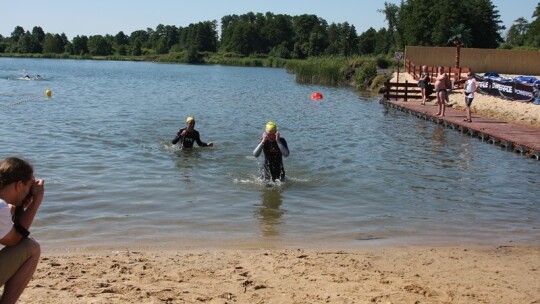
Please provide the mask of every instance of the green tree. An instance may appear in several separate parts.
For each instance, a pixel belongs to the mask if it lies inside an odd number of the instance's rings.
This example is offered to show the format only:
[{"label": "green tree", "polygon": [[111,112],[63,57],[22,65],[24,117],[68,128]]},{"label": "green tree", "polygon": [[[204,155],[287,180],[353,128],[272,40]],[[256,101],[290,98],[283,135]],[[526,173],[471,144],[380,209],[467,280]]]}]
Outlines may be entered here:
[{"label": "green tree", "polygon": [[168,50],[166,42],[164,37],[161,37],[157,42],[155,46],[155,49],[158,54],[164,54],[168,53]]},{"label": "green tree", "polygon": [[327,24],[324,20],[319,18],[315,15],[309,15],[305,14],[303,15],[293,17],[293,29],[294,37],[293,58],[304,59],[310,56],[317,56],[322,54],[328,45]]},{"label": "green tree", "polygon": [[64,48],[69,42],[69,40],[65,34],[66,33],[62,33],[61,35],[60,33],[60,37],[62,41]]},{"label": "green tree", "polygon": [[234,51],[245,56],[248,56],[253,53],[255,49],[256,41],[259,37],[254,24],[247,23],[242,23],[235,27],[231,40],[232,45],[234,45],[233,51]]},{"label": "green tree", "polygon": [[142,45],[143,45],[139,38],[136,38],[133,42],[131,49],[131,54],[135,56],[139,56],[142,55]]},{"label": "green tree", "polygon": [[310,34],[308,47],[308,56],[318,56],[322,55],[327,48],[328,46],[328,37],[326,31],[320,28],[315,27],[317,28]]},{"label": "green tree", "polygon": [[17,43],[21,37],[25,35],[25,30],[20,26],[16,26],[14,30],[11,34],[11,37],[12,41]]},{"label": "green tree", "polygon": [[525,36],[529,28],[529,23],[525,18],[521,17],[514,21],[512,25],[509,29],[506,36],[505,42],[510,45],[515,46],[523,46],[525,41]]},{"label": "green tree", "polygon": [[45,40],[45,34],[42,28],[38,26],[34,26],[32,30],[32,35],[33,39],[34,39],[41,44],[43,44]]},{"label": "green tree", "polygon": [[216,52],[217,50],[218,39],[217,36],[217,21],[212,21],[200,22],[196,24],[191,24],[187,27],[179,30],[179,39],[178,48],[182,50],[190,50],[193,48],[199,52]]},{"label": "green tree", "polygon": [[192,46],[188,48],[187,53],[187,59],[188,63],[200,63],[201,59],[198,51],[196,47],[194,46]]},{"label": "green tree", "polygon": [[471,47],[486,48],[495,48],[503,41],[499,33],[504,27],[500,26],[500,15],[490,0],[448,0],[435,2],[431,0],[409,0],[402,1],[400,6],[393,4],[385,3],[384,9],[380,10],[385,16],[388,23],[387,32],[388,37],[385,39],[391,48],[401,49],[406,45],[427,45],[442,46],[447,45],[448,39],[455,35],[451,30],[460,24],[471,30]]},{"label": "green tree", "polygon": [[[384,48],[391,48],[396,47],[400,39],[396,38],[396,28],[400,27],[399,14],[400,7],[395,4],[384,2],[384,9],[378,10],[385,15],[385,19],[388,23],[388,27],[385,32],[386,36],[384,39],[387,45],[388,46]],[[400,48],[402,48],[407,43],[403,43]],[[402,1],[402,7],[404,5]]]},{"label": "green tree", "polygon": [[117,53],[122,56],[128,55],[127,54],[127,50],[126,45],[121,45],[117,47]]},{"label": "green tree", "polygon": [[346,22],[342,24],[337,24],[333,23],[329,26],[327,32],[328,42],[328,46],[324,52],[329,55],[334,55],[349,56],[358,53],[358,36],[354,27]]},{"label": "green tree", "polygon": [[47,33],[45,37],[45,39],[43,47],[43,53],[47,54],[52,53],[56,54],[63,53],[64,51],[64,43],[62,37],[58,34],[53,35],[48,33]]},{"label": "green tree", "polygon": [[265,35],[265,31],[268,32],[268,28],[266,28],[266,17],[260,13],[256,14],[250,12],[246,14],[238,16],[236,15],[226,16],[222,18],[222,35],[221,39],[220,50],[224,52],[235,52],[246,56],[257,53],[269,53],[269,46]]},{"label": "green tree", "polygon": [[434,4],[432,0],[418,0],[411,2],[403,3],[399,10],[397,18],[390,14],[395,14],[396,7],[391,7],[389,12],[390,16],[386,18],[394,19],[395,27],[399,30],[398,32],[402,33],[401,40],[404,44],[399,46],[401,48],[405,45],[431,45],[432,43],[431,35],[434,24],[433,7]]},{"label": "green tree", "polygon": [[84,36],[77,36],[73,38],[72,43],[72,54],[77,55],[84,55],[89,53],[88,46],[88,37],[83,35]]},{"label": "green tree", "polygon": [[114,41],[117,46],[124,45],[128,45],[129,43],[129,36],[128,36],[122,31],[121,31],[117,33],[114,38]]},{"label": "green tree", "polygon": [[275,51],[279,50],[278,53],[287,54],[290,56],[290,51],[294,43],[293,40],[293,31],[292,18],[287,15],[275,15],[268,12],[265,16],[266,22],[262,29],[262,35],[267,43],[268,48]]},{"label": "green tree", "polygon": [[132,32],[130,36],[129,37],[129,41],[132,42],[133,42],[138,39],[139,41],[139,43],[144,43],[149,40],[149,36],[147,32],[147,31],[142,30],[139,30]]},{"label": "green tree", "polygon": [[103,56],[112,55],[112,47],[110,43],[103,36],[99,35],[94,35],[96,36],[90,36],[88,42],[88,49],[90,54],[96,56]]},{"label": "green tree", "polygon": [[175,27],[177,26],[171,26],[167,25],[164,29],[164,38],[165,44],[167,51],[168,52],[171,47],[179,42],[179,35],[178,28]]},{"label": "green tree", "polygon": [[376,37],[376,42],[374,52],[374,54],[388,54],[393,47],[393,41],[390,34],[386,28],[381,28],[377,33]]},{"label": "green tree", "polygon": [[502,37],[499,33],[506,28],[501,25],[500,15],[499,12],[490,0],[470,0],[472,3],[467,3],[466,8],[469,14],[468,19],[470,20],[466,27],[471,29],[472,41],[471,46],[478,48],[497,48],[503,41]]},{"label": "green tree", "polygon": [[291,58],[291,53],[287,45],[287,42],[283,42],[283,43],[277,46],[273,47],[269,54],[270,57],[276,57],[280,58],[289,59]]},{"label": "green tree", "polygon": [[525,36],[525,45],[537,48],[539,48],[540,46],[540,2],[539,2],[534,12],[533,13],[532,17],[536,19],[532,20]]},{"label": "green tree", "polygon": [[4,53],[5,52],[7,47],[7,43],[4,38],[0,36],[0,53]]},{"label": "green tree", "polygon": [[358,39],[358,46],[359,54],[362,55],[366,55],[375,53],[375,49],[377,42],[377,32],[374,28],[370,27],[367,31],[361,34]]},{"label": "green tree", "polygon": [[446,0],[438,2],[432,6],[432,16],[434,17],[432,26],[431,37],[431,45],[440,46],[446,46],[448,40],[452,35],[451,28],[466,19],[466,15],[465,0]]},{"label": "green tree", "polygon": [[147,47],[151,48],[156,49],[159,43],[161,38],[165,37],[165,26],[162,24],[158,24],[154,30],[147,29],[149,36],[149,46]]},{"label": "green tree", "polygon": [[33,46],[32,37],[30,33],[27,33],[18,38],[18,52],[21,53],[32,53],[33,51]]}]

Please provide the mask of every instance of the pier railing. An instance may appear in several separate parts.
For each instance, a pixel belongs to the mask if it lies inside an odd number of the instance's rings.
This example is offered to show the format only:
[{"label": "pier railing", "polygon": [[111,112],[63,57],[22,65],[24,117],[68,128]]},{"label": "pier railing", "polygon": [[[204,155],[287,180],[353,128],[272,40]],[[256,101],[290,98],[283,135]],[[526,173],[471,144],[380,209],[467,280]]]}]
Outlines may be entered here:
[{"label": "pier railing", "polygon": [[390,99],[407,101],[410,99],[422,99],[421,92],[421,88],[417,87],[417,83],[410,83],[406,81],[402,83],[386,81],[385,86],[384,98],[387,100],[392,100]]},{"label": "pier railing", "polygon": [[[467,79],[467,74],[472,70],[467,67],[454,68],[456,67],[443,67],[445,73],[448,73],[450,80],[452,84],[452,89],[461,89]],[[411,75],[415,80],[419,79],[422,72],[422,66],[414,63],[411,60],[405,59],[405,71]],[[430,83],[433,83],[438,73],[438,67],[432,66],[427,66],[428,72],[430,76]]]}]

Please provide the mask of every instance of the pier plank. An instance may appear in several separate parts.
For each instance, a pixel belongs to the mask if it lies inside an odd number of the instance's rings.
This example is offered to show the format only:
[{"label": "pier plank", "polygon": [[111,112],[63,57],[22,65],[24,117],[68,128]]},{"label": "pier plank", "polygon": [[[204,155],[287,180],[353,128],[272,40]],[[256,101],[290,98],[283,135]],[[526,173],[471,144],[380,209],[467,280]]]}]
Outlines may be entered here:
[{"label": "pier plank", "polygon": [[387,100],[383,98],[380,103],[399,109],[411,111],[412,114],[438,123],[442,123],[448,126],[479,137],[488,139],[488,142],[495,143],[523,154],[538,159],[540,158],[540,130],[510,123],[500,120],[486,118],[473,114],[471,122],[464,121],[466,116],[465,112],[447,107],[445,117],[435,116],[437,109],[437,103],[430,103],[423,105],[419,102]]}]

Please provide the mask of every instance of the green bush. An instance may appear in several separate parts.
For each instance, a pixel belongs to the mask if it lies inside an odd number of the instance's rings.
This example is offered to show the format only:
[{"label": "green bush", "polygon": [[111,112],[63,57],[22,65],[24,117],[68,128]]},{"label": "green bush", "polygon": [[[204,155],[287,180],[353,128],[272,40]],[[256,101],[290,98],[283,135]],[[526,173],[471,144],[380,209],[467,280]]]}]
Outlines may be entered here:
[{"label": "green bush", "polygon": [[377,75],[371,82],[369,89],[372,91],[380,91],[384,86],[385,82],[389,80],[389,79],[387,76],[383,75]]},{"label": "green bush", "polygon": [[376,65],[381,69],[387,69],[391,64],[388,59],[385,58],[380,56],[376,58]]},{"label": "green bush", "polygon": [[355,78],[355,82],[357,89],[364,89],[368,87],[371,82],[377,75],[377,68],[375,62],[369,62],[361,66],[357,71]]},{"label": "green bush", "polygon": [[285,66],[287,72],[296,74],[296,81],[300,83],[318,84],[325,85],[344,85],[348,83],[344,76],[348,73],[347,64],[348,66],[348,60],[343,57],[312,57],[305,60],[288,60]]}]

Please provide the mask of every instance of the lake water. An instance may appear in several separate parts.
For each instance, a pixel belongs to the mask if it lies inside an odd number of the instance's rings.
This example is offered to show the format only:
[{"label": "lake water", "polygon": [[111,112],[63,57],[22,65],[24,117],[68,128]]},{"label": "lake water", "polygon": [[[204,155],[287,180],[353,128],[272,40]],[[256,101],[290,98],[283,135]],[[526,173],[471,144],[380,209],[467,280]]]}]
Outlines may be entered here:
[{"label": "lake water", "polygon": [[[379,97],[360,94],[351,89],[296,84],[293,76],[280,69],[99,61],[0,58],[0,158],[15,155],[23,156],[34,164],[37,178],[46,179],[46,195],[31,232],[47,250],[75,250],[121,248],[275,248],[314,247],[351,248],[383,244],[433,244],[526,242],[539,244],[540,235],[540,162],[483,142],[478,139],[395,110],[388,110],[378,103]],[[284,161],[288,180],[282,184],[267,186],[258,181],[258,170],[261,160],[251,156],[268,120],[275,120],[292,153]],[[202,140],[215,142],[215,147],[180,150],[170,143],[178,129],[184,126],[186,116],[195,116]],[[19,80],[23,74],[42,75],[42,80]],[[309,95],[315,91],[323,92],[324,100],[312,101]],[[50,99],[44,95],[48,87],[53,92]]]}]

